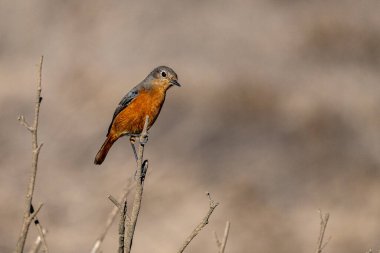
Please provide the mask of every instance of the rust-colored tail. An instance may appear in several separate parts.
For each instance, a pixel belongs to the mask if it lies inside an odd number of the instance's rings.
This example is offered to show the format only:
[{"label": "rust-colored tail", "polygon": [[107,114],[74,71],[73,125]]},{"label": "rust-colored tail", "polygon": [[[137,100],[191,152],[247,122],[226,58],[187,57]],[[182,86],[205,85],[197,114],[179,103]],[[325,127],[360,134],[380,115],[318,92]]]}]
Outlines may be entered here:
[{"label": "rust-colored tail", "polygon": [[108,153],[108,152],[112,146],[115,141],[109,137],[107,137],[107,138],[98,152],[95,158],[95,159],[94,163],[98,165],[102,164],[102,163],[105,159]]}]

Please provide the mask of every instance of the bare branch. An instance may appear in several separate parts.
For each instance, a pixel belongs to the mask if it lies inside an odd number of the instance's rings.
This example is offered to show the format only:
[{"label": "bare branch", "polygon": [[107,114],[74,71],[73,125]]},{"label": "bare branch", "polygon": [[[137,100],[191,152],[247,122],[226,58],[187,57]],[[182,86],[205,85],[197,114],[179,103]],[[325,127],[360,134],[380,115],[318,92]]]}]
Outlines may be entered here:
[{"label": "bare branch", "polygon": [[29,126],[23,116],[20,116],[19,119],[20,123],[26,127],[32,134],[32,163],[31,174],[27,191],[26,195],[24,213],[23,223],[15,251],[17,253],[23,252],[24,247],[27,236],[31,222],[38,212],[41,207],[35,212],[31,215],[31,208],[33,195],[34,191],[38,165],[38,159],[40,151],[42,145],[38,145],[37,133],[40,107],[42,99],[41,94],[42,71],[43,59],[42,55],[40,62],[37,74],[37,87],[35,101],[35,108],[33,126]]},{"label": "bare branch", "polygon": [[40,249],[42,244],[43,244],[44,239],[43,239],[46,235],[47,234],[47,230],[46,229],[42,229],[42,236],[40,233],[39,237],[38,235],[33,246],[29,252],[32,253],[38,253]]},{"label": "bare branch", "polygon": [[30,222],[34,220],[41,209],[43,205],[43,204],[42,202],[34,212],[30,214],[29,219],[31,220]]},{"label": "bare branch", "polygon": [[325,243],[322,245],[321,249],[323,250],[325,248],[332,238],[333,237],[329,236]]},{"label": "bare branch", "polygon": [[112,195],[109,195],[108,197],[118,209],[120,215],[119,228],[119,247],[118,252],[120,253],[124,253],[124,245],[125,227],[125,222],[127,215],[127,202],[125,199],[123,205],[118,202]]},{"label": "bare branch", "polygon": [[219,251],[217,252],[221,253],[224,253],[228,237],[229,233],[230,226],[230,222],[228,221],[227,220],[222,243],[218,238],[217,233],[214,231],[215,236],[217,245]]},{"label": "bare branch", "polygon": [[145,144],[147,143],[148,137],[147,129],[149,121],[149,117],[146,115],[144,127],[139,139],[138,156],[137,164],[136,183],[136,188],[134,200],[130,220],[128,221],[126,235],[124,244],[125,246],[124,248],[126,253],[130,253],[131,249],[135,230],[140,209],[142,200],[143,189],[143,185],[145,178],[146,172],[148,168],[148,163],[146,159],[145,162],[143,158],[144,148]]},{"label": "bare branch", "polygon": [[49,253],[49,252],[45,236],[47,231],[46,229],[42,227],[42,226],[37,218],[38,217],[35,217],[34,222],[37,228],[39,234],[38,239],[39,237],[41,241],[44,246],[43,248],[43,252]]},{"label": "bare branch", "polygon": [[18,119],[21,125],[22,125],[28,130],[32,133],[33,133],[34,129],[27,123],[23,115],[19,115]]},{"label": "bare branch", "polygon": [[115,199],[117,198],[115,198],[111,195],[109,195],[108,198],[118,209],[120,212],[122,208],[120,203]]},{"label": "bare branch", "polygon": [[[98,238],[95,242],[92,248],[91,253],[95,253],[99,252],[100,247],[105,238],[117,215],[119,210],[117,206],[114,206],[114,207],[110,213],[109,213],[106,224],[102,232]],[[118,202],[121,203],[125,202],[132,189],[136,186],[132,182],[132,177],[128,179],[128,183],[126,188],[123,191],[123,193]]]},{"label": "bare branch", "polygon": [[320,210],[319,209],[320,217],[320,231],[317,243],[317,248],[315,252],[318,253],[322,253],[323,250],[327,244],[330,240],[331,238],[328,239],[326,243],[323,243],[325,232],[329,218],[329,213],[326,213],[324,216]]},{"label": "bare branch", "polygon": [[127,201],[125,200],[121,209],[120,208],[120,213],[119,230],[119,253],[124,253],[124,248],[125,230],[125,226],[127,215]]},{"label": "bare branch", "polygon": [[180,253],[182,253],[189,244],[193,239],[194,237],[198,235],[198,234],[208,223],[208,221],[215,208],[219,205],[219,203],[215,203],[211,198],[210,193],[206,193],[209,198],[209,209],[206,215],[202,220],[192,232],[186,239],[177,252]]}]

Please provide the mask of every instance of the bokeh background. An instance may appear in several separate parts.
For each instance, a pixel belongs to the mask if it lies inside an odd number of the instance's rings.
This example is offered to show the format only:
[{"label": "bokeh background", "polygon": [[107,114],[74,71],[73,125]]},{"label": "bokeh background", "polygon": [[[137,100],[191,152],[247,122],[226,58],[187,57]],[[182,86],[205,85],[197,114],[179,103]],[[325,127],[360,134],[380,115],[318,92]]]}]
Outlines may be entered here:
[{"label": "bokeh background", "polygon": [[[44,143],[41,153],[34,203],[45,203],[39,216],[42,224],[49,229],[48,242],[51,252],[88,252],[104,226],[107,215],[113,206],[107,198],[108,194],[119,195],[128,177],[134,174],[134,162],[127,138],[117,141],[102,167],[93,166],[93,159],[103,141],[114,110],[121,97],[158,65],[168,65],[175,69],[183,86],[169,90],[166,103],[156,124],[151,130],[145,156],[150,160],[150,173],[146,181],[143,203],[134,243],[134,252],[174,252],[208,210],[207,190],[219,204],[208,225],[190,245],[186,252],[217,252],[213,231],[222,234],[226,220],[231,220],[231,230],[226,252],[311,252],[315,250],[319,229],[319,209],[331,214],[326,236],[332,238],[327,247],[328,252],[364,252],[370,248],[379,249],[380,221],[380,2],[376,0],[316,1],[287,0],[189,1],[113,1],[83,0],[0,1],[0,186],[0,252],[12,252],[21,226],[25,193],[31,164],[31,136],[16,120],[20,113],[32,120],[37,65],[41,54],[45,56],[43,71],[43,101],[40,117],[39,140]],[[104,243],[102,252],[115,252],[117,248],[117,226],[113,226]],[[35,238],[35,228],[31,227],[27,249]]]}]

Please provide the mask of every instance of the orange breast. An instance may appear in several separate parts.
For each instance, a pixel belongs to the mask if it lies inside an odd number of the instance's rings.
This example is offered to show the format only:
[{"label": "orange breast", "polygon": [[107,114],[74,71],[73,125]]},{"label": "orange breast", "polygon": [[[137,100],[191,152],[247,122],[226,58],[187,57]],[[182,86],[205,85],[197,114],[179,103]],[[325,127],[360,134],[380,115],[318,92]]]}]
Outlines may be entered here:
[{"label": "orange breast", "polygon": [[142,132],[144,125],[146,116],[149,116],[149,122],[148,129],[152,126],[160,112],[162,106],[165,99],[165,91],[158,89],[153,89],[147,90],[140,91],[137,97],[123,110],[117,115],[113,121],[109,134],[116,139],[123,135],[128,134],[138,134]]}]

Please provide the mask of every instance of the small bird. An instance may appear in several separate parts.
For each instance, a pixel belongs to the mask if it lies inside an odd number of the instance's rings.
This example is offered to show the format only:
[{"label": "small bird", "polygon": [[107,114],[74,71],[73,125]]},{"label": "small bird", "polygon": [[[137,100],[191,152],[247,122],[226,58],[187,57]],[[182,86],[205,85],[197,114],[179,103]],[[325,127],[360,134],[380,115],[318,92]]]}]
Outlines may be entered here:
[{"label": "small bird", "polygon": [[165,100],[167,90],[173,86],[181,86],[178,82],[178,78],[174,70],[166,66],[159,66],[152,71],[147,77],[124,96],[115,110],[111,123],[108,129],[107,138],[97,154],[94,163],[100,165],[105,159],[114,142],[124,135],[129,135],[131,143],[133,144],[133,137],[141,134],[144,126],[146,116],[149,116],[148,130],[153,125],[159,114]]}]

